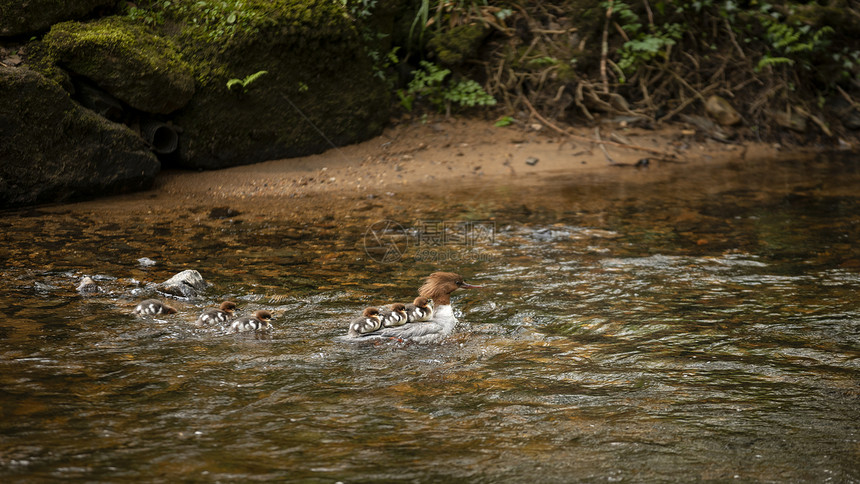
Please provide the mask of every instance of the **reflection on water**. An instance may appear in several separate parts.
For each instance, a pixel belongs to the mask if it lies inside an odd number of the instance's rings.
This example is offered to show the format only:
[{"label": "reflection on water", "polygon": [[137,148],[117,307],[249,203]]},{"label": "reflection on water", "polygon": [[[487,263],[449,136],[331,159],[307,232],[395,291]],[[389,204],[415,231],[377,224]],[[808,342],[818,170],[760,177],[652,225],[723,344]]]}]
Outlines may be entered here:
[{"label": "reflection on water", "polygon": [[[493,221],[493,236],[469,245],[413,246],[398,264],[375,264],[363,250],[365,231],[382,213],[309,215],[306,225],[263,210],[221,218],[204,208],[192,208],[166,220],[142,209],[118,214],[74,206],[25,211],[4,216],[0,252],[4,289],[0,295],[0,384],[3,390],[0,430],[0,478],[27,481],[76,478],[113,481],[167,480],[434,481],[518,482],[691,480],[798,481],[857,481],[860,431],[860,215],[857,163],[850,159],[680,171],[678,177],[620,183],[611,179],[557,180],[532,189],[482,186],[422,202],[421,220]],[[388,344],[368,346],[339,343],[347,318],[368,304],[413,298],[421,278],[436,269],[458,270],[471,280],[490,284],[485,290],[454,293],[461,324],[447,343],[435,346]],[[157,295],[151,285],[187,268],[196,268],[214,285],[203,299],[172,302],[180,314],[152,319],[136,319],[129,312],[138,300]],[[275,313],[275,331],[266,338],[191,327],[200,311],[228,298],[237,301],[243,314],[265,307]],[[417,224],[409,198],[383,214],[408,226]],[[103,291],[81,297],[74,288],[82,275],[92,275]],[[444,254],[443,261],[414,257],[422,249]],[[140,257],[156,259],[155,267],[140,266]]]}]

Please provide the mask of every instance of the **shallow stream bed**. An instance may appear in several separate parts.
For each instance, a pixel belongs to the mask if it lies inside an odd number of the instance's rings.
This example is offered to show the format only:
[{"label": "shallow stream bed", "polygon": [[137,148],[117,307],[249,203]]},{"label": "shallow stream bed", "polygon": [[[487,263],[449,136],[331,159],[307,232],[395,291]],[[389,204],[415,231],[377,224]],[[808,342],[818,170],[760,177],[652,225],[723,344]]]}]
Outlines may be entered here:
[{"label": "shallow stream bed", "polygon": [[[474,183],[439,195],[382,194],[372,199],[344,199],[342,207],[294,214],[286,201],[184,204],[168,207],[145,196],[6,213],[0,221],[0,416],[0,481],[37,482],[71,479],[108,482],[247,481],[358,482],[482,482],[659,481],[858,482],[860,472],[860,159],[836,155],[803,162],[786,160],[667,170],[544,180]],[[453,293],[459,327],[444,344],[425,346],[399,343],[359,345],[340,342],[347,320],[368,305],[413,299],[422,278],[435,270],[452,270],[487,288]],[[130,314],[137,301],[159,295],[152,286],[185,269],[196,269],[213,285],[203,298],[171,301],[179,314],[145,319]],[[276,314],[270,335],[230,335],[222,328],[192,328],[199,311],[225,299],[237,301],[243,314],[266,308]],[[95,278],[102,291],[81,296],[74,288],[84,274]],[[141,266],[143,256],[157,264]]]}]

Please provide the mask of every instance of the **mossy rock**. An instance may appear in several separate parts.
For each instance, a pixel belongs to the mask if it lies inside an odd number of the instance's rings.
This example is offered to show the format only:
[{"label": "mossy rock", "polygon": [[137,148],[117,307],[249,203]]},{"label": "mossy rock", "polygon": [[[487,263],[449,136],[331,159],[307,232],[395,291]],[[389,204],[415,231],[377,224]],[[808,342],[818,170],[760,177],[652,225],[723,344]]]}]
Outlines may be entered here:
[{"label": "mossy rock", "polygon": [[0,66],[0,207],[12,207],[101,196],[150,187],[161,165],[140,137],[123,125],[111,122],[74,103],[63,89],[34,71],[20,68],[7,68]]},{"label": "mossy rock", "polygon": [[[389,92],[384,82],[376,77],[359,33],[338,2],[285,0],[246,0],[238,11],[223,11],[199,21],[200,12],[192,10],[165,10],[165,32],[171,32],[183,56],[192,66],[198,83],[196,94],[188,105],[176,114],[173,122],[183,129],[179,150],[179,163],[187,167],[209,169],[317,153],[335,146],[361,141],[380,133],[388,118]],[[243,79],[260,71],[268,72],[241,89],[229,90],[226,84],[232,79]],[[197,16],[198,22],[193,22],[187,15]]]},{"label": "mossy rock", "polygon": [[436,34],[428,41],[427,48],[435,53],[437,59],[443,64],[454,66],[461,64],[470,58],[476,56],[478,49],[490,32],[489,28],[481,24],[472,24],[455,27],[446,32]]},{"label": "mossy rock", "polygon": [[184,106],[192,97],[195,85],[192,68],[181,57],[169,41],[153,34],[143,27],[119,17],[108,17],[87,23],[67,22],[54,25],[43,41],[54,61],[72,73],[89,79],[100,88],[132,107],[143,112],[158,114],[170,113]]},{"label": "mossy rock", "polygon": [[0,37],[9,37],[36,33],[46,31],[53,24],[64,21],[82,18],[100,7],[114,6],[117,2],[116,0],[81,0],[69,1],[47,0],[0,0]]}]

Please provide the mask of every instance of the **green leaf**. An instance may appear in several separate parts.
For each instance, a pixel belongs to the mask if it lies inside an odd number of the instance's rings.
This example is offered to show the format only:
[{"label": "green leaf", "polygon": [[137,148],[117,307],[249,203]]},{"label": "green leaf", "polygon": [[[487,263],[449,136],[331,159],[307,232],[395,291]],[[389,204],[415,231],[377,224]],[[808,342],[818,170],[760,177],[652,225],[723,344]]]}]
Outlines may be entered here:
[{"label": "green leaf", "polygon": [[227,81],[226,85],[228,90],[234,90],[234,88],[239,87],[244,87],[244,84],[242,80],[235,78]]}]

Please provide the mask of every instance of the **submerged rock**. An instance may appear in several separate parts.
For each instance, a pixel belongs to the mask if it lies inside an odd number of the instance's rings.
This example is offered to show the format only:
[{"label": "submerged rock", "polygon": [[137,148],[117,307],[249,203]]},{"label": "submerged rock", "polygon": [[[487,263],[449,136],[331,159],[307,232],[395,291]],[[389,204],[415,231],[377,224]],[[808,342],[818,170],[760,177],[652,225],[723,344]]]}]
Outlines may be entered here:
[{"label": "submerged rock", "polygon": [[86,198],[148,188],[160,169],[160,164],[140,137],[125,126],[107,120],[73,102],[65,91],[36,72],[19,68],[7,68],[0,66],[0,207],[11,207]]},{"label": "submerged rock", "polygon": [[175,275],[168,280],[158,285],[158,289],[166,293],[178,296],[189,298],[195,297],[199,295],[208,288],[209,284],[205,281],[200,273],[195,270],[185,270]]},{"label": "submerged rock", "polygon": [[144,28],[120,17],[108,17],[87,23],[67,22],[54,25],[43,41],[54,61],[76,75],[84,77],[109,94],[136,109],[147,113],[162,114],[170,113],[184,106],[191,98],[194,92],[194,80],[191,67],[180,57],[171,43],[165,39],[154,35]]}]

